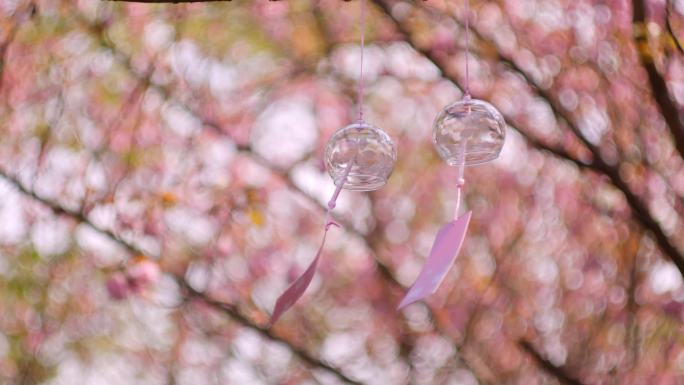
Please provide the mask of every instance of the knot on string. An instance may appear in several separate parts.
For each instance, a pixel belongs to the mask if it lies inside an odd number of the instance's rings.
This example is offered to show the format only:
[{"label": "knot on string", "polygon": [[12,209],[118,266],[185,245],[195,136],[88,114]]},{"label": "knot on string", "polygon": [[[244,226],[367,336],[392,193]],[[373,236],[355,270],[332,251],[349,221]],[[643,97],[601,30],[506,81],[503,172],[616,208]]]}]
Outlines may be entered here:
[{"label": "knot on string", "polygon": [[326,210],[325,221],[325,233],[329,230],[331,226],[335,226],[339,228],[341,228],[341,224],[340,226],[333,218],[332,220],[332,211],[336,205],[335,200],[331,200],[328,204],[328,210]]},{"label": "knot on string", "polygon": [[336,227],[341,228],[341,225],[336,222],[333,220],[328,220],[325,226],[325,231],[328,231],[332,225]]},{"label": "knot on string", "polygon": [[456,184],[458,188],[459,188],[463,187],[465,183],[465,179],[463,178],[458,178]]}]

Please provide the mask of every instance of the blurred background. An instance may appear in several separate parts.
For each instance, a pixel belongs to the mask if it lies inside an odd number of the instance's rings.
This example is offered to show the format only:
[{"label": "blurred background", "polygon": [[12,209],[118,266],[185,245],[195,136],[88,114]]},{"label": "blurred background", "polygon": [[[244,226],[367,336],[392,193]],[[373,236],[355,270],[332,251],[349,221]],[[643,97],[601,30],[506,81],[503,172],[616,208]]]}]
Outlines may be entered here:
[{"label": "blurred background", "polygon": [[356,117],[355,94],[359,60],[359,1],[309,0],[150,4],[88,0],[0,0],[0,384],[293,384],[461,385],[488,384],[684,384],[684,125],[679,117],[684,101],[684,0],[471,0],[472,94],[500,108],[509,126],[503,153],[494,163],[466,169],[465,206],[474,212],[462,252],[437,294],[398,313],[394,309],[419,272],[439,227],[451,219],[455,205],[455,170],[442,163],[431,143],[432,121],[442,107],[460,98],[465,73],[463,0],[367,0],[366,120],[385,129],[398,145],[399,160],[387,187],[373,193],[342,192],[335,215],[344,228],[331,231],[318,275],[302,300],[271,329],[265,328],[276,298],[313,258],[322,235],[325,203],[335,188],[322,163],[326,138]]}]

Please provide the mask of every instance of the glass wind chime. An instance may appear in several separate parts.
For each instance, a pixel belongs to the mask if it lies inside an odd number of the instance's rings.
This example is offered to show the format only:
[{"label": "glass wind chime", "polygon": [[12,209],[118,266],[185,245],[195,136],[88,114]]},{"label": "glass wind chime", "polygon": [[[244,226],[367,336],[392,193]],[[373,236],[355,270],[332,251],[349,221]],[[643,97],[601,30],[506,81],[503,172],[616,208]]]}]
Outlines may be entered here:
[{"label": "glass wind chime", "polygon": [[[439,154],[448,165],[457,167],[456,194],[456,206],[454,219],[439,230],[428,257],[417,279],[399,305],[400,309],[424,298],[436,291],[454,262],[463,243],[472,211],[460,215],[461,191],[465,183],[464,176],[465,166],[482,164],[496,159],[500,153],[505,139],[505,122],[499,111],[487,102],[471,98],[469,86],[469,40],[470,36],[469,13],[469,0],[465,0],[465,10],[466,52],[465,57],[466,75],[463,99],[445,107],[437,117],[433,127],[433,142]],[[339,226],[330,218],[341,190],[370,191],[378,189],[387,182],[396,161],[396,149],[390,137],[378,127],[366,123],[363,118],[363,92],[364,88],[363,65],[365,18],[365,0],[361,0],[361,50],[360,77],[358,87],[358,118],[356,122],[336,131],[328,141],[325,151],[325,165],[336,186],[327,208],[323,238],[315,258],[301,276],[296,279],[277,300],[271,319],[271,326],[300,298],[311,283],[321,256],[327,234],[331,226]]]},{"label": "glass wind chime", "polygon": [[399,305],[399,309],[424,298],[436,291],[454,262],[463,243],[471,215],[471,210],[459,216],[462,187],[465,183],[464,176],[464,167],[488,162],[498,158],[505,140],[505,122],[499,111],[487,102],[471,98],[469,86],[470,36],[470,18],[469,0],[465,0],[465,36],[466,44],[465,61],[466,71],[464,94],[461,100],[447,106],[440,112],[433,125],[433,142],[440,156],[448,165],[457,167],[456,194],[456,206],[453,220],[442,227],[437,234],[429,255],[417,279]]},{"label": "glass wind chime", "polygon": [[345,127],[338,129],[328,140],[325,150],[325,166],[333,180],[336,188],[328,204],[325,219],[325,228],[322,241],[315,257],[304,273],[295,280],[277,300],[271,318],[270,325],[274,324],[304,293],[310,284],[316,271],[326,239],[327,234],[331,226],[339,226],[331,219],[331,212],[335,208],[337,199],[342,189],[358,191],[371,191],[376,190],[384,186],[393,170],[397,155],[395,145],[389,136],[379,128],[364,121],[363,114],[363,98],[364,88],[363,57],[365,45],[365,0],[361,0],[360,21],[361,37],[360,60],[360,70],[357,101],[358,117],[357,121]]}]

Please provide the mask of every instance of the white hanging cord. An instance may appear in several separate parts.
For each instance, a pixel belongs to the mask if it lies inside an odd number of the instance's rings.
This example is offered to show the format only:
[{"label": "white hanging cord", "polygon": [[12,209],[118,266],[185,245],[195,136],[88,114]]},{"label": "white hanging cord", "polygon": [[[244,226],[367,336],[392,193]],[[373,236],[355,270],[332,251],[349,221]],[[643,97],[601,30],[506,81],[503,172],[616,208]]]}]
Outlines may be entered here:
[{"label": "white hanging cord", "polygon": [[465,0],[465,33],[466,45],[465,62],[466,72],[464,96],[465,99],[470,99],[470,90],[469,85],[470,71],[469,67],[470,55],[470,11],[469,0]]},{"label": "white hanging cord", "polygon": [[360,0],[360,24],[361,36],[360,59],[360,70],[358,86],[358,99],[357,103],[358,113],[358,120],[363,122],[364,86],[364,61],[365,39],[365,15],[366,9],[365,0]]},{"label": "white hanging cord", "polygon": [[464,175],[466,144],[467,140],[462,140],[459,156],[457,168],[457,180],[456,203],[454,217],[455,220],[459,218],[460,207],[461,203],[461,194],[462,188],[465,184]]}]

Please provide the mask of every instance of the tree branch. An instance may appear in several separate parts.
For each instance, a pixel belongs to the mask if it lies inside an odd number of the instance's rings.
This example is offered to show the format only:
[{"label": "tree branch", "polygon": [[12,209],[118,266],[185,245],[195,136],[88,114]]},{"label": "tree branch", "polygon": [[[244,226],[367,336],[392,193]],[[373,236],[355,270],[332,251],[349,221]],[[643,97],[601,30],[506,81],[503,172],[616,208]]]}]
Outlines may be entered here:
[{"label": "tree branch", "polygon": [[535,362],[539,366],[545,371],[558,379],[563,383],[570,385],[584,385],[582,382],[574,378],[569,374],[562,367],[558,367],[546,359],[528,342],[524,340],[519,341],[519,346],[532,357]]},{"label": "tree branch", "polygon": [[667,0],[665,7],[665,18],[666,26],[667,30],[675,44],[676,47],[680,54],[684,54],[684,48],[682,45],[682,43],[676,34],[672,26],[671,19],[671,1]]},{"label": "tree branch", "polygon": [[182,286],[191,296],[196,298],[216,309],[228,315],[235,321],[247,328],[252,329],[273,342],[285,344],[298,358],[306,363],[310,366],[324,369],[334,374],[340,379],[350,384],[363,384],[344,375],[339,369],[332,366],[311,355],[303,349],[296,346],[276,334],[270,329],[258,325],[243,315],[234,307],[228,304],[214,300],[191,287],[184,279],[180,281]]},{"label": "tree branch", "polygon": [[[680,155],[684,158],[684,126],[680,118],[679,109],[675,102],[671,97],[665,79],[658,71],[648,41],[648,32],[646,26],[646,14],[644,5],[642,0],[632,0],[633,10],[633,21],[634,39],[641,63],[647,73],[653,97],[674,139],[676,147]],[[669,10],[666,16],[666,24],[669,31],[672,32],[669,20]],[[672,36],[679,48],[679,42],[673,34]],[[665,9],[670,9],[667,5]]]}]

